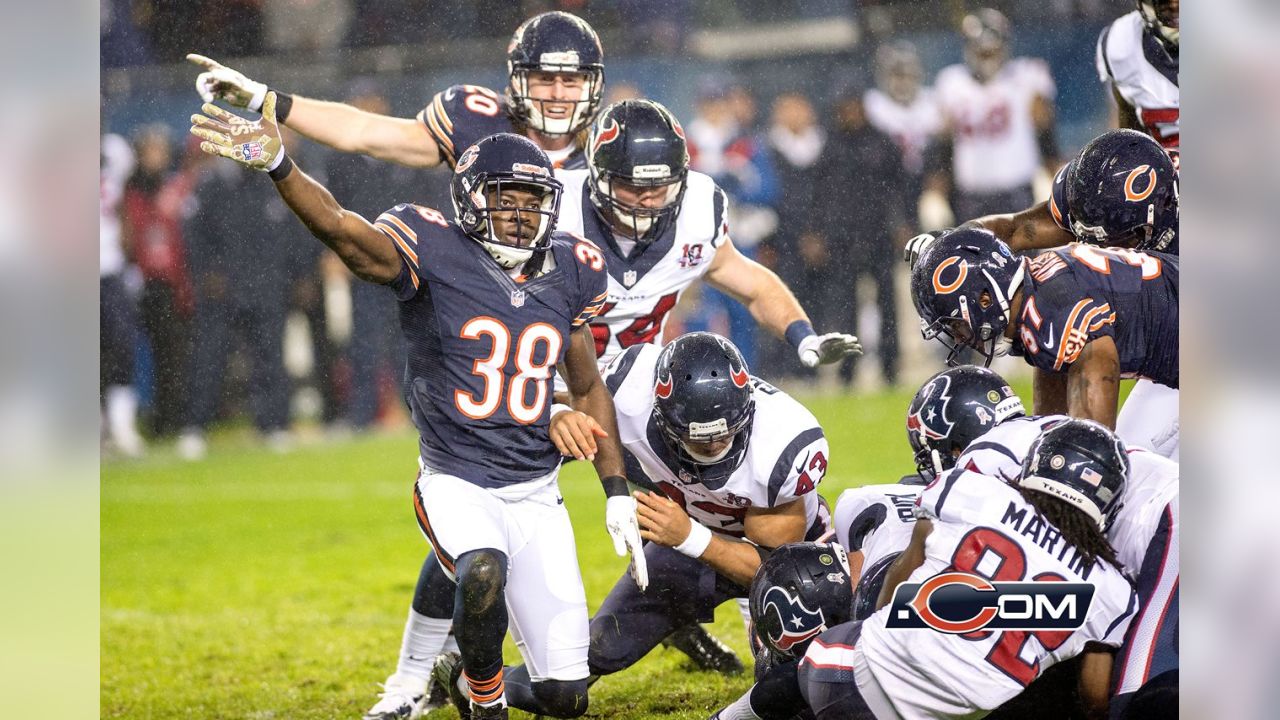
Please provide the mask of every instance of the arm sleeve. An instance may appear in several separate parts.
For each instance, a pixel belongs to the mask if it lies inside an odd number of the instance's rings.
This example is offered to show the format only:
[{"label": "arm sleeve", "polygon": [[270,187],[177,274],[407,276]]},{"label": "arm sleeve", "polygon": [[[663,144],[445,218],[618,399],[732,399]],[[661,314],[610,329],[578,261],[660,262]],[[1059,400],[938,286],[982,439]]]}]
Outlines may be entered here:
[{"label": "arm sleeve", "polygon": [[512,132],[511,124],[505,109],[505,101],[490,89],[471,85],[455,85],[437,94],[419,113],[417,117],[425,126],[439,147],[443,158],[451,169],[456,163],[456,158],[466,149],[486,136],[500,132]]},{"label": "arm sleeve", "polygon": [[728,206],[729,201],[725,192],[717,184],[713,194],[713,220],[715,224],[711,244],[713,248],[719,248],[725,239],[729,237]]},{"label": "arm sleeve", "polygon": [[391,240],[402,261],[401,271],[397,278],[388,284],[395,294],[398,300],[406,301],[414,297],[419,291],[424,278],[420,262],[421,241],[425,239],[418,234],[424,230],[423,225],[414,218],[414,205],[401,204],[379,215],[373,226]]},{"label": "arm sleeve", "polygon": [[[599,315],[607,301],[608,291],[608,274],[602,261],[599,268],[593,268],[588,261],[579,259],[577,265],[580,288],[580,293],[576,306],[580,310],[570,324],[574,330],[588,323]],[[588,241],[577,239],[577,243],[584,243],[596,247]]]},{"label": "arm sleeve", "polygon": [[1052,184],[1048,206],[1054,222],[1062,229],[1071,232],[1070,221],[1066,199],[1066,178],[1070,173],[1075,161],[1073,160],[1058,171]]},{"label": "arm sleeve", "polygon": [[828,443],[820,427],[811,427],[795,436],[779,456],[770,475],[768,486],[768,507],[775,507],[786,504],[811,493],[825,476],[828,464],[829,450]]},{"label": "arm sleeve", "polygon": [[1104,83],[1110,83],[1114,82],[1113,76],[1107,56],[1106,48],[1109,36],[1112,26],[1108,25],[1101,32],[1096,45],[1095,60],[1095,65],[1100,81]]}]

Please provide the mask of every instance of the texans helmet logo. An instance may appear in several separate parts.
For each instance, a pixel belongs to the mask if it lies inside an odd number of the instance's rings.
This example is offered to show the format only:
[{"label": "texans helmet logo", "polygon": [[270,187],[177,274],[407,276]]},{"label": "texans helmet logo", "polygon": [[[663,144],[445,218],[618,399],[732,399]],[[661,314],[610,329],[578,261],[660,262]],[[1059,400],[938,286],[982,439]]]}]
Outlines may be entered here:
[{"label": "texans helmet logo", "polygon": [[591,155],[594,156],[602,146],[611,143],[617,138],[620,133],[620,127],[614,118],[608,118],[601,124],[601,128],[594,138],[591,148]]},{"label": "texans helmet logo", "polygon": [[951,399],[949,392],[950,386],[950,376],[941,375],[930,382],[927,390],[924,394],[926,398],[919,409],[908,417],[908,428],[914,432],[922,432],[930,439],[948,438],[955,424],[947,418],[947,408]]},{"label": "texans helmet logo", "polygon": [[736,387],[742,388],[746,386],[749,380],[749,376],[745,369],[742,368],[732,369],[731,378]]},{"label": "texans helmet logo", "polygon": [[664,380],[660,379],[656,385],[655,389],[655,393],[658,398],[665,399],[669,398],[671,396],[673,385],[671,378],[668,377]]},{"label": "texans helmet logo", "polygon": [[806,607],[799,598],[792,596],[784,587],[772,586],[765,594],[763,600],[764,614],[777,614],[779,629],[777,633],[770,631],[769,638],[779,650],[788,650],[797,644],[815,637],[826,629],[825,617],[821,609],[813,610]]}]

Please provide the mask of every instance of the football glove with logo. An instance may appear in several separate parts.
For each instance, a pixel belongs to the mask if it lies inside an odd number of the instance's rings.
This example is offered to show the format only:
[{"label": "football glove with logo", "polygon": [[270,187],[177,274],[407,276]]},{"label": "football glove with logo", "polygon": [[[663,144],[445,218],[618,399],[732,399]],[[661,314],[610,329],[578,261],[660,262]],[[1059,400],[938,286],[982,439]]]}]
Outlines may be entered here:
[{"label": "football glove with logo", "polygon": [[190,62],[206,70],[197,76],[196,85],[197,92],[206,103],[221,99],[234,106],[259,112],[263,106],[268,90],[267,85],[250,79],[238,71],[227,67],[216,61],[198,54],[189,54],[185,57]]},{"label": "football glove with logo", "polygon": [[812,335],[805,338],[801,341],[797,349],[800,360],[805,366],[810,368],[839,361],[847,357],[855,356],[863,354],[863,349],[857,337],[843,333],[828,333],[821,335]]},{"label": "football glove with logo", "polygon": [[285,159],[285,151],[275,116],[276,94],[272,91],[266,97],[261,118],[254,120],[245,119],[210,103],[205,103],[202,107],[203,114],[191,115],[191,133],[202,140],[200,147],[203,152],[229,158],[251,169],[270,172],[277,169]]}]

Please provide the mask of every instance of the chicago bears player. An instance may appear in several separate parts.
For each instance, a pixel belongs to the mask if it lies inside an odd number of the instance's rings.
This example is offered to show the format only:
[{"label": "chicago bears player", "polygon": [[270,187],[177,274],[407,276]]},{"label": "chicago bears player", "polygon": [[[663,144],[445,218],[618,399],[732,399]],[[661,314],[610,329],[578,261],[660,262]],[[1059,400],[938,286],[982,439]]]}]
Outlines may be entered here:
[{"label": "chicago bears player", "polygon": [[604,375],[618,414],[618,438],[659,492],[635,492],[651,585],[646,592],[626,575],[618,581],[592,620],[590,664],[593,676],[624,670],[644,656],[674,629],[695,622],[710,622],[715,608],[729,599],[744,598],[764,555],[781,545],[823,535],[829,522],[816,490],[825,474],[830,450],[822,430],[811,413],[788,395],[750,375],[740,352],[726,339],[710,333],[692,333],[677,338],[663,349],[648,343],[631,347],[616,357]]},{"label": "chicago bears player", "polygon": [[[1016,213],[991,215],[970,220],[961,226],[989,229],[1015,252],[1060,247],[1074,241],[1109,247],[1178,254],[1180,206],[1178,172],[1170,156],[1149,136],[1132,130],[1111,130],[1088,143],[1079,154],[1056,174],[1049,199]],[[910,265],[941,233],[923,233],[909,241],[904,258]]]},{"label": "chicago bears player", "polygon": [[729,236],[726,195],[709,176],[689,170],[689,156],[682,126],[664,106],[648,100],[626,100],[605,108],[593,124],[588,143],[588,169],[558,172],[566,190],[558,229],[582,235],[602,249],[609,278],[609,299],[591,327],[602,364],[634,344],[660,342],[669,314],[685,290],[699,278],[744,303],[759,323],[792,343],[805,366],[832,363],[862,351],[856,337],[841,333],[817,334],[793,294],[773,272],[738,252]]},{"label": "chicago bears player", "polygon": [[[397,118],[365,112],[345,104],[323,101],[278,92],[277,119],[308,138],[342,151],[362,153],[379,159],[416,167],[433,167],[443,162],[452,168],[461,152],[490,134],[508,132],[525,135],[545,151],[557,167],[582,167],[584,160],[577,138],[590,122],[601,102],[604,80],[603,51],[594,29],[575,15],[557,11],[534,16],[517,27],[508,49],[508,85],[501,94],[476,85],[456,85],[436,94],[415,119]],[[197,78],[196,89],[207,103],[218,97],[234,106],[259,111],[269,87],[204,56],[192,54],[187,59],[205,70]]]},{"label": "chicago bears player", "polygon": [[1056,168],[1056,147],[1053,100],[1057,89],[1044,61],[1030,58],[1006,58],[1010,34],[1009,22],[1000,12],[987,8],[965,17],[960,27],[965,39],[965,63],[942,68],[935,81],[936,97],[951,134],[952,203],[956,217],[971,218],[1033,203],[1032,183],[1040,167]]},{"label": "chicago bears player", "polygon": [[[803,701],[818,719],[981,717],[1015,697],[1053,664],[1081,655],[1079,693],[1088,717],[1106,716],[1113,655],[1130,623],[1137,604],[1136,593],[1118,569],[1115,553],[1102,532],[1125,485],[1127,462],[1122,444],[1109,430],[1089,421],[1069,420],[1042,434],[1026,461],[1017,487],[958,467],[945,472],[923,491],[917,505],[917,520],[909,546],[891,567],[876,611],[869,619],[841,624],[814,638],[798,665],[778,665],[765,675],[777,698],[792,697],[791,714]],[[1073,631],[1047,632],[995,631],[966,635],[887,629],[890,598],[900,582],[921,582],[944,571],[970,573],[996,581],[1018,581],[1030,578],[1087,581],[1095,586],[1093,603],[1082,627]],[[719,718],[792,717],[785,712],[764,714],[741,700],[720,713]]]},{"label": "chicago bears player", "polygon": [[[452,182],[455,222],[426,207],[400,204],[371,223],[339,206],[324,188],[296,168],[286,154],[274,118],[276,95],[268,92],[261,120],[249,122],[208,103],[192,121],[203,150],[269,173],[289,208],[360,278],[389,286],[400,302],[401,324],[407,342],[406,397],[419,433],[420,472],[413,497],[417,519],[443,569],[457,582],[454,621],[470,696],[470,717],[505,717],[508,698],[513,706],[559,717],[576,717],[586,710],[588,629],[585,598],[569,518],[559,497],[556,479],[561,456],[548,437],[551,375],[559,365],[567,377],[572,402],[616,437],[613,402],[598,373],[587,323],[604,301],[605,281],[596,248],[553,230],[561,189],[545,154],[527,139],[507,133],[487,137],[461,154]],[[639,585],[646,584],[633,499],[629,498],[617,440],[602,438],[595,464],[607,493],[607,525],[618,546],[636,551],[635,571]],[[509,698],[503,689],[502,644],[509,619],[529,668]]]},{"label": "chicago bears player", "polygon": [[1097,44],[1096,65],[1101,81],[1109,86],[1117,106],[1119,127],[1147,131],[1166,148],[1179,148],[1179,0],[1137,0],[1137,9],[1117,19],[1102,31]]},{"label": "chicago bears player", "polygon": [[[912,293],[925,338],[936,338],[952,350],[949,365],[964,347],[973,347],[989,363],[994,356],[1012,353],[1035,367],[1035,409],[1038,414],[1062,412],[1115,427],[1120,377],[1144,377],[1174,390],[1178,385],[1178,256],[1099,248],[1079,243],[1045,252],[1031,260],[1015,257],[1006,245],[987,230],[963,228],[946,233],[928,248],[912,269]],[[1133,438],[1138,446],[1154,445],[1153,449],[1167,455],[1177,452],[1178,416],[1153,418],[1142,403],[1129,399],[1125,412],[1144,413],[1143,428],[1164,421],[1161,431]]]}]

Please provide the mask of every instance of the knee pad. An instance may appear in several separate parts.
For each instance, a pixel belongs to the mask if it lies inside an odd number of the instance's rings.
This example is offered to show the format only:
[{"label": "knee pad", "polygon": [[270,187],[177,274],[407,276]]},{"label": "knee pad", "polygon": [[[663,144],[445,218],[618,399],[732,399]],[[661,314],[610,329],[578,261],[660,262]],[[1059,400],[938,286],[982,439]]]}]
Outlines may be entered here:
[{"label": "knee pad", "polygon": [[589,680],[585,679],[569,681],[553,680],[545,680],[531,683],[531,691],[546,714],[558,718],[578,718],[586,712],[588,705],[588,692]]},{"label": "knee pad", "polygon": [[499,551],[491,549],[482,549],[464,553],[456,562],[457,591],[464,611],[467,615],[482,614],[503,603],[507,565],[506,556]]}]

